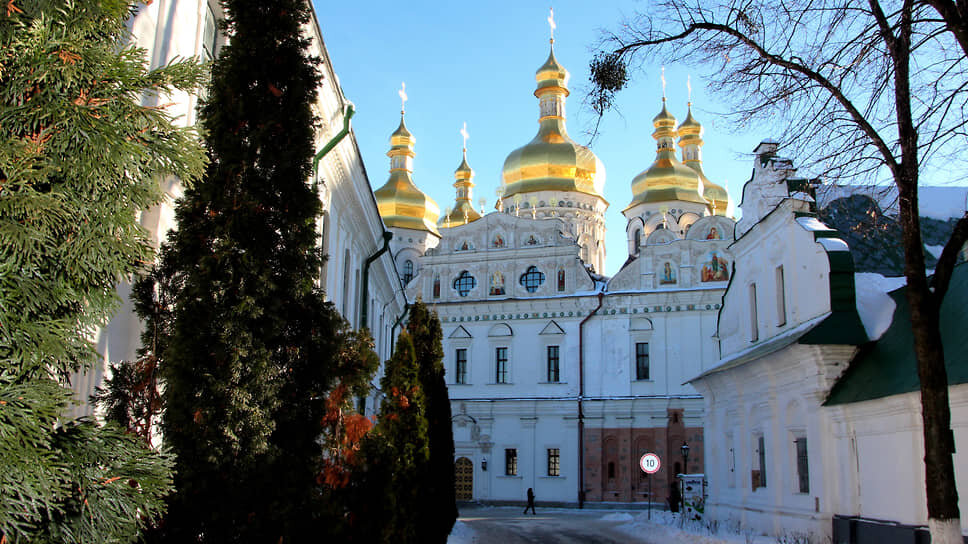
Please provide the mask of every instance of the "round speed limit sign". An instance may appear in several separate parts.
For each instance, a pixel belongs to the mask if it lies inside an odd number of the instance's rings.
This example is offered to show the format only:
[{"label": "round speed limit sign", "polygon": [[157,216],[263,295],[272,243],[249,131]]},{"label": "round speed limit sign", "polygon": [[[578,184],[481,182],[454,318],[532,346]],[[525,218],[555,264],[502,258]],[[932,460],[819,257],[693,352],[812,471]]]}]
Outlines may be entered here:
[{"label": "round speed limit sign", "polygon": [[640,459],[640,466],[643,471],[648,474],[653,474],[659,471],[661,464],[659,456],[654,453],[645,453]]}]

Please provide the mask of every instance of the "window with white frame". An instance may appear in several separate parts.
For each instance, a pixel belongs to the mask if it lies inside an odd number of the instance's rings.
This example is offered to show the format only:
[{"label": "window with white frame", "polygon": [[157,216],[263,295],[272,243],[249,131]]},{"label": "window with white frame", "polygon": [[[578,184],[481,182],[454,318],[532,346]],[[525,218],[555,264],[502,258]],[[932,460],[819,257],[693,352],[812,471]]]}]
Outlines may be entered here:
[{"label": "window with white frame", "polygon": [[796,461],[796,465],[798,480],[798,493],[809,494],[809,469],[807,443],[807,437],[796,437],[794,441]]},{"label": "window with white frame", "polygon": [[460,384],[467,384],[467,348],[457,348],[455,355],[455,383]]},{"label": "window with white frame", "polygon": [[758,327],[757,302],[756,283],[749,284],[749,304],[750,326],[750,341],[754,342],[758,341]]},{"label": "window with white frame", "polygon": [[517,450],[514,448],[505,449],[505,476],[516,476],[518,471],[517,462]]},{"label": "window with white frame", "polygon": [[546,347],[547,355],[547,381],[551,383],[556,383],[560,381],[560,349],[558,345],[550,345]]},{"label": "window with white frame", "polygon": [[547,475],[554,477],[560,476],[560,448],[547,448]]},{"label": "window with white frame", "polygon": [[495,383],[502,384],[508,383],[508,347],[496,347],[495,352]]},{"label": "window with white frame", "polygon": [[635,345],[635,370],[636,380],[650,380],[650,357],[649,342],[637,342]]}]

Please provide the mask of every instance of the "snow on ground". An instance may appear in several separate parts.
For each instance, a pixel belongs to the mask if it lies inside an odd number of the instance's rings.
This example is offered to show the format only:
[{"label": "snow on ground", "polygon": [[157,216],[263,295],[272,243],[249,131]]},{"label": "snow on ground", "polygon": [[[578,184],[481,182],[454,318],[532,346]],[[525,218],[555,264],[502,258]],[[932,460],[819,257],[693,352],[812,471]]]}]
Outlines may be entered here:
[{"label": "snow on ground", "polygon": [[[737,526],[731,526],[705,521],[682,521],[680,515],[665,511],[652,511],[650,520],[647,512],[638,512],[630,522],[618,525],[616,529],[632,536],[647,538],[649,541],[666,544],[775,544],[776,538],[753,534],[751,531],[743,531]],[[608,514],[604,519],[617,514]]]},{"label": "snow on ground", "polygon": [[447,541],[447,544],[474,544],[474,539],[475,531],[458,519],[454,525]]},{"label": "snow on ground", "polygon": [[632,515],[623,511],[618,513],[611,513],[606,515],[601,518],[604,521],[619,521],[624,522],[631,521],[634,519]]},{"label": "snow on ground", "polygon": [[895,303],[888,293],[903,286],[906,281],[904,277],[894,277],[888,278],[876,273],[855,273],[856,300],[858,313],[871,341],[879,339],[891,324],[895,308]]}]

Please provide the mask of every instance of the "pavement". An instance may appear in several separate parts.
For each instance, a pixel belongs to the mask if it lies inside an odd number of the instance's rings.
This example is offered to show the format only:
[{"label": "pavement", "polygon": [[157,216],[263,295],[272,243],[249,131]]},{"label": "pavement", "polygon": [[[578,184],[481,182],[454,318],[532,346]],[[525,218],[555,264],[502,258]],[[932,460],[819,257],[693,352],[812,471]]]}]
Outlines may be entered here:
[{"label": "pavement", "polygon": [[591,544],[656,544],[651,541],[631,536],[614,528],[622,522],[601,519],[609,512],[598,510],[585,510],[558,508],[536,508],[537,515],[522,514],[522,506],[489,506],[461,505],[458,519],[474,532],[460,541],[475,544]]}]

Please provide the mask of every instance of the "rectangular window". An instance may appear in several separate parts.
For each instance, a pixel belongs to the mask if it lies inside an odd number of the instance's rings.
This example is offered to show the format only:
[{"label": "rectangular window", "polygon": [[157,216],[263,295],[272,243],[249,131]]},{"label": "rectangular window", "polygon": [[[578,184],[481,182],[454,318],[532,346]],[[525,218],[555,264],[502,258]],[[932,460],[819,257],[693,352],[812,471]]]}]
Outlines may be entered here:
[{"label": "rectangular window", "polygon": [[641,342],[635,344],[636,378],[638,380],[649,380],[649,343]]},{"label": "rectangular window", "polygon": [[765,447],[765,438],[763,435],[759,435],[757,439],[757,450],[760,476],[759,481],[759,487],[767,487],[766,463],[765,462],[766,458]]},{"label": "rectangular window", "polygon": [[754,342],[758,340],[758,328],[757,305],[756,283],[754,283],[749,285],[749,304],[751,341]]},{"label": "rectangular window", "polygon": [[559,346],[556,345],[552,346],[547,346],[547,381],[554,383],[560,381]]},{"label": "rectangular window", "polygon": [[496,374],[495,379],[496,383],[503,384],[508,383],[508,366],[507,347],[498,347],[496,350]]},{"label": "rectangular window", "polygon": [[217,42],[218,38],[217,23],[216,16],[210,5],[208,5],[204,19],[203,40],[203,58],[207,61],[214,59],[217,52]]},{"label": "rectangular window", "polygon": [[560,476],[560,448],[549,448],[547,451],[547,476]]},{"label": "rectangular window", "polygon": [[804,437],[795,439],[797,468],[799,487],[799,492],[804,494],[809,493],[809,473],[807,447],[807,439]]},{"label": "rectangular window", "polygon": [[456,349],[455,366],[455,383],[460,384],[467,384],[467,349]]},{"label": "rectangular window", "polygon": [[786,324],[785,292],[784,274],[783,265],[776,267],[776,279],[777,301],[777,312],[778,320],[777,325],[782,326]]},{"label": "rectangular window", "polygon": [[516,449],[510,448],[512,449],[505,449],[505,475],[510,476],[517,476],[517,453]]}]

